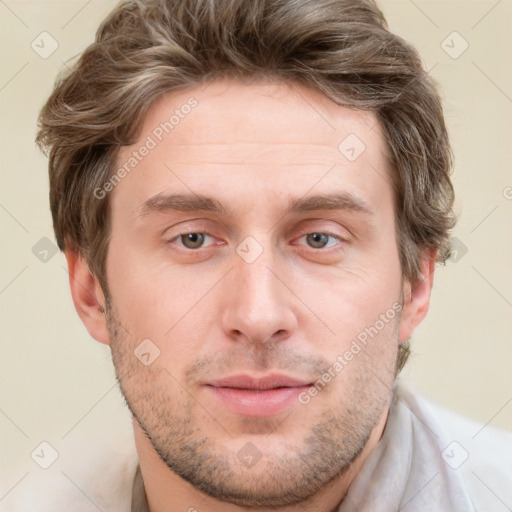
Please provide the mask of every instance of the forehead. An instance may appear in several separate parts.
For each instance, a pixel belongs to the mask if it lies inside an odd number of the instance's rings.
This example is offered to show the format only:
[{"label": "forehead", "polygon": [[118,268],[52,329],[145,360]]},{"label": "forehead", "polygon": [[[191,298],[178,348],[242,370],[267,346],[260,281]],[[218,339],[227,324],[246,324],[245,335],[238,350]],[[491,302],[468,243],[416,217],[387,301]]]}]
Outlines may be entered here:
[{"label": "forehead", "polygon": [[[325,191],[337,183],[345,182],[346,186],[368,188],[367,181],[377,182],[378,187],[386,186],[387,176],[384,137],[374,114],[338,105],[319,92],[297,84],[263,81],[246,84],[231,80],[218,80],[211,83],[165,94],[155,101],[148,111],[136,144],[121,148],[117,160],[117,168],[124,166],[130,173],[114,190],[113,194],[129,194],[131,202],[141,204],[149,197],[168,188],[188,188],[191,192],[205,193],[219,187],[222,182],[231,189],[267,190],[267,200],[287,192],[301,194],[314,187],[316,192]],[[151,148],[135,161],[134,152],[139,153],[143,145]],[[229,192],[221,187],[218,193]]]},{"label": "forehead", "polygon": [[[227,79],[220,79],[203,85],[165,94],[155,101],[147,112],[142,132],[147,135],[174,116],[170,133],[163,133],[164,137],[171,133],[174,144],[193,144],[195,139],[201,143],[222,144],[251,141],[262,143],[301,143],[306,142],[337,150],[340,136],[349,129],[369,142],[367,133],[376,129],[376,140],[381,136],[375,114],[336,104],[319,91],[294,83],[279,81],[256,81],[249,84]],[[198,103],[195,107],[188,109],[187,103]],[[194,139],[190,139],[190,130],[194,130]],[[225,140],[228,132],[231,139]],[[378,142],[372,138],[371,143]]]}]

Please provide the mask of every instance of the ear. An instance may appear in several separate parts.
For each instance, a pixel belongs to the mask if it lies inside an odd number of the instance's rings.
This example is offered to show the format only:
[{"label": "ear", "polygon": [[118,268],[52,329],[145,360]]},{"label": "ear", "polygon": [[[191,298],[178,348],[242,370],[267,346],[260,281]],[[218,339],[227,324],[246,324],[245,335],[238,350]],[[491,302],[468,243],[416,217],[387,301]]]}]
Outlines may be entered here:
[{"label": "ear", "polygon": [[431,251],[424,254],[421,261],[420,268],[421,275],[419,279],[413,283],[406,281],[403,288],[404,300],[404,304],[401,317],[400,332],[400,343],[404,342],[411,337],[412,333],[425,317],[428,311],[434,275],[436,251]]},{"label": "ear", "polygon": [[78,314],[91,336],[98,341],[107,345],[111,342],[107,327],[106,318],[104,313],[105,299],[103,292],[97,278],[93,275],[84,259],[79,253],[72,251],[66,251],[65,254],[68,265],[70,289],[75,307]]}]

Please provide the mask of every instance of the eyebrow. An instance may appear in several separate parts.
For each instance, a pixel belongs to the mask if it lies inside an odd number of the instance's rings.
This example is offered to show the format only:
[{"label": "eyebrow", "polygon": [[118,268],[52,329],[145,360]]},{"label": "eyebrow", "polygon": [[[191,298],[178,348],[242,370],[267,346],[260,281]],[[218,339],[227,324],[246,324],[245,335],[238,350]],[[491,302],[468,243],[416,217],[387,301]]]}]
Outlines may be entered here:
[{"label": "eyebrow", "polygon": [[[208,212],[223,215],[233,215],[233,210],[223,203],[212,197],[196,194],[158,194],[145,201],[140,210],[139,216],[144,216],[152,213],[176,211],[187,212]],[[301,213],[324,210],[347,210],[371,216],[375,214],[364,200],[348,192],[311,195],[306,197],[290,199],[283,214],[296,213]]]}]

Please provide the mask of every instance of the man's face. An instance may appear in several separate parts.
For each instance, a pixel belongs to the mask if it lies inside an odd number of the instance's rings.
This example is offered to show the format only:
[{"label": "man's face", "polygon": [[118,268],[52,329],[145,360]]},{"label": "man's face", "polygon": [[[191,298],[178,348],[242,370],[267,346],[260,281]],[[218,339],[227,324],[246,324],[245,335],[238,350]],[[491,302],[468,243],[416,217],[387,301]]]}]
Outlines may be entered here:
[{"label": "man's face", "polygon": [[[319,93],[294,85],[219,81],[162,97],[149,111],[137,143],[120,151],[118,169],[144,144],[152,147],[112,192],[112,233],[107,261],[110,306],[107,312],[114,362],[120,385],[135,418],[164,462],[177,474],[211,496],[243,505],[283,505],[301,501],[343,472],[358,455],[389,404],[399,341],[401,276],[395,231],[393,194],[386,167],[384,137],[373,115],[335,105]],[[198,104],[186,112],[167,135],[161,125],[192,96]],[[225,381],[238,375],[256,379]]]}]

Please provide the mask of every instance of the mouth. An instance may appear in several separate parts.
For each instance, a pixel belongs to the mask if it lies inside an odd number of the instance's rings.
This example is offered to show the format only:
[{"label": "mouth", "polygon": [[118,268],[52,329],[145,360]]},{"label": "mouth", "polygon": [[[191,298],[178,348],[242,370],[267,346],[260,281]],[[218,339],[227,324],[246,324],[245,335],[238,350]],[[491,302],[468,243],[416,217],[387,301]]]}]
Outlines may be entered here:
[{"label": "mouth", "polygon": [[254,377],[247,375],[237,375],[212,381],[204,384],[208,390],[222,406],[238,415],[254,417],[272,416],[291,408],[297,401],[297,396],[308,389],[313,383],[309,380],[300,379],[280,374],[273,374],[262,377]]}]

